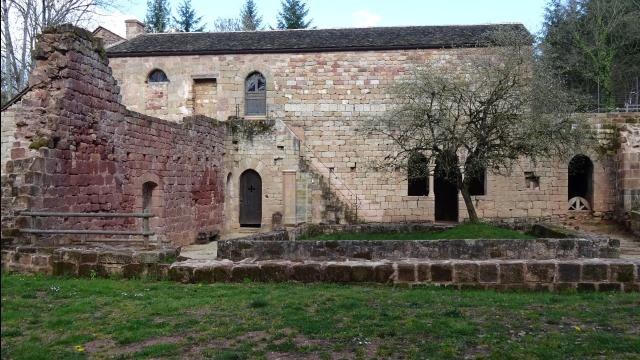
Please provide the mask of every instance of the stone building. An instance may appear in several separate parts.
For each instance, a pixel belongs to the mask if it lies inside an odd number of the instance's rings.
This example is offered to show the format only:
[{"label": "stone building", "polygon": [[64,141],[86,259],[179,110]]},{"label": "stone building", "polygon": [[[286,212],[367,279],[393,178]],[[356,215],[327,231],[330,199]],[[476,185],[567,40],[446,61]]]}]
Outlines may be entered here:
[{"label": "stone building", "polygon": [[[366,118],[384,113],[394,101],[385,89],[408,74],[415,65],[433,61],[445,71],[456,71],[489,32],[506,28],[527,31],[520,25],[437,26],[210,33],[145,34],[143,23],[127,20],[127,39],[105,49],[107,59],[101,57],[89,34],[67,29],[42,35],[37,66],[29,84],[50,83],[47,88],[36,86],[2,110],[3,228],[21,226],[4,218],[6,202],[16,208],[88,211],[134,210],[144,208],[144,184],[150,182],[154,190],[155,233],[173,243],[184,244],[219,232],[260,231],[306,223],[463,221],[467,213],[458,192],[433,175],[410,184],[402,174],[372,171],[368,164],[387,150],[379,139],[364,137],[358,129]],[[579,154],[569,163],[549,161],[534,165],[524,161],[507,176],[486,175],[476,186],[474,199],[480,217],[504,222],[566,216],[571,210],[620,215],[632,208],[640,195],[640,113],[612,113],[608,114],[584,114],[598,131],[601,143],[589,154]],[[61,52],[54,44],[59,41],[73,42],[73,51]],[[36,176],[24,169],[45,166]],[[66,124],[70,112],[81,122]]]}]

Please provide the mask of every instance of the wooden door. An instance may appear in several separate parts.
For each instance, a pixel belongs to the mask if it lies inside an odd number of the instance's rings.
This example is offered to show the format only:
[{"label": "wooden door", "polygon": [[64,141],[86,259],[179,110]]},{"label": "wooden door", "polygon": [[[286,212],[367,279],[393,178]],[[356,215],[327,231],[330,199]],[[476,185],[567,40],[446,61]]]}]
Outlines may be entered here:
[{"label": "wooden door", "polygon": [[259,174],[253,170],[247,170],[240,175],[240,208],[239,221],[241,226],[252,227],[260,227],[262,214],[262,199],[261,178]]}]

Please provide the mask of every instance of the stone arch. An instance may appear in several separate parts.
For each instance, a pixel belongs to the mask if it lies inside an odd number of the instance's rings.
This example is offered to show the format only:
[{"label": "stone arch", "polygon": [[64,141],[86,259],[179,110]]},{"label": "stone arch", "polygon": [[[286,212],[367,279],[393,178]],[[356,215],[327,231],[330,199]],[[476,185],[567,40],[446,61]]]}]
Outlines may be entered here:
[{"label": "stone arch", "polygon": [[147,83],[164,83],[169,82],[169,79],[165,71],[159,68],[152,68],[147,74],[145,78]]},{"label": "stone arch", "polygon": [[[594,165],[592,161],[588,156],[581,154],[576,154],[570,161],[568,165],[568,181],[567,185],[569,206],[570,210],[588,210],[592,209],[593,203],[593,181]],[[586,205],[581,205],[584,201],[580,199],[586,200],[587,204]]]}]

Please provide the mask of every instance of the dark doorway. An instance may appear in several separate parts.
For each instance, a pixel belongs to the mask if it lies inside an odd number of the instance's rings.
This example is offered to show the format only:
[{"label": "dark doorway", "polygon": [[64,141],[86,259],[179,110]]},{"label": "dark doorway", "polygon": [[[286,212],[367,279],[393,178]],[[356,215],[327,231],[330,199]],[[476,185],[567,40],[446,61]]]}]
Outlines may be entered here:
[{"label": "dark doorway", "polygon": [[247,227],[260,227],[261,225],[262,200],[261,177],[255,170],[247,170],[240,175],[240,205],[239,218],[240,226]]},{"label": "dark doorway", "polygon": [[435,221],[449,221],[458,222],[458,190],[454,182],[448,179],[445,172],[440,167],[436,161],[436,167],[434,173],[435,214]]},{"label": "dark doorway", "polygon": [[593,164],[589,157],[582,155],[575,155],[569,163],[568,172],[568,201],[576,197],[581,197],[587,200],[590,206],[592,205],[593,193]]}]

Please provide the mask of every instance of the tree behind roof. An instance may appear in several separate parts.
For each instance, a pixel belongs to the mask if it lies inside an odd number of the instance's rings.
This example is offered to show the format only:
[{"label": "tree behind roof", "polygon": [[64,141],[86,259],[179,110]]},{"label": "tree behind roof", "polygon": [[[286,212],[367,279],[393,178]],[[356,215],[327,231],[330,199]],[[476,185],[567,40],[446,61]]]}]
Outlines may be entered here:
[{"label": "tree behind roof", "polygon": [[150,33],[160,33],[167,32],[171,25],[171,20],[170,9],[168,0],[147,0],[147,12],[145,21],[146,31]]},{"label": "tree behind roof", "polygon": [[242,25],[243,30],[248,31],[254,31],[263,29],[262,21],[262,17],[258,13],[256,3],[252,0],[246,0],[244,4],[240,14],[240,18]]},{"label": "tree behind roof", "polygon": [[278,29],[305,29],[309,27],[311,23],[311,20],[307,21],[305,18],[308,14],[309,10],[304,2],[300,0],[283,0],[281,4],[282,8],[278,16]]},{"label": "tree behind roof", "polygon": [[178,7],[178,18],[174,17],[173,16],[173,20],[176,26],[176,30],[180,32],[199,32],[204,31],[205,27],[205,23],[201,25],[202,20],[202,16],[198,16],[192,6],[190,0],[184,0]]}]

